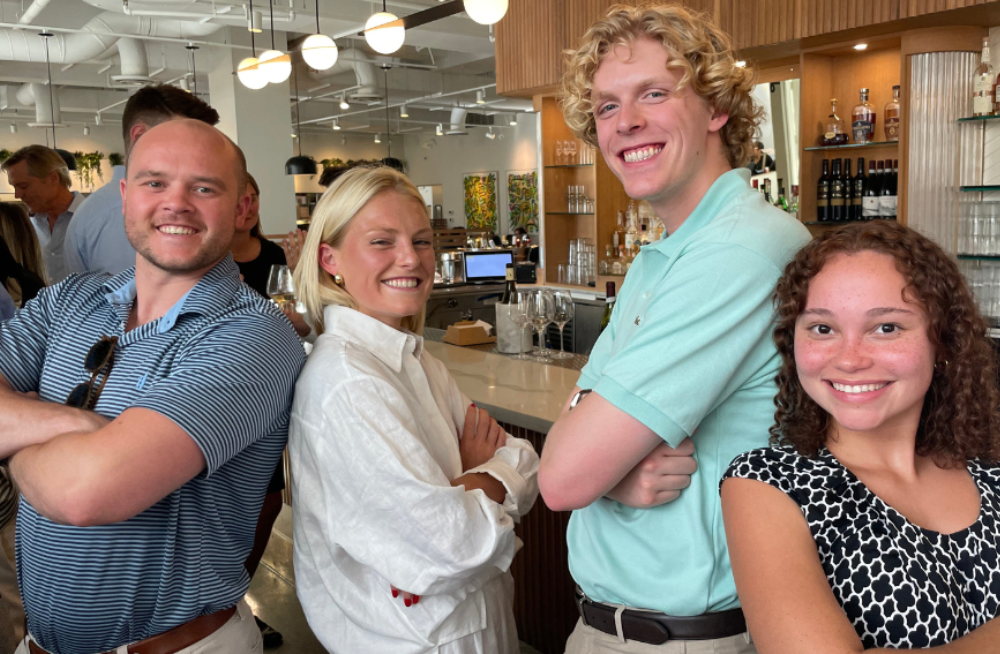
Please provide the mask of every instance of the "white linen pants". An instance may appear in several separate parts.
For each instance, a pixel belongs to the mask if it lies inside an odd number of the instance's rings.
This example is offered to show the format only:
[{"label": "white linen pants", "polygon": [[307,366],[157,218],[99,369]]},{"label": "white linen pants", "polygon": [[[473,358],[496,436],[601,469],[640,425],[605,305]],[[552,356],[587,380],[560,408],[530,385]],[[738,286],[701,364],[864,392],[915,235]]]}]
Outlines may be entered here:
[{"label": "white linen pants", "polygon": [[[251,609],[244,599],[237,606],[237,612],[220,628],[205,638],[190,646],[178,651],[177,654],[262,654],[263,650],[262,639],[259,629],[256,624]],[[14,654],[29,654],[28,638],[25,637]],[[127,654],[127,644],[116,649],[116,654]]]},{"label": "white linen pants", "polygon": [[757,650],[746,634],[712,640],[673,640],[660,645],[656,645],[633,641],[621,642],[616,635],[610,635],[583,624],[581,619],[568,639],[565,654],[757,654]]}]

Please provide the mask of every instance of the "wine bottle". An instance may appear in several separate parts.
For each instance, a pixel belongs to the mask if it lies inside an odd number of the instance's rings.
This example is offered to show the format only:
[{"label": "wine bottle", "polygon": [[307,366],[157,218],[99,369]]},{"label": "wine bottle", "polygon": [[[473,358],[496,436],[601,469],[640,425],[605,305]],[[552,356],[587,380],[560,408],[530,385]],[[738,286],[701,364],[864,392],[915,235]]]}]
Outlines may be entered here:
[{"label": "wine bottle", "polygon": [[879,216],[879,190],[878,185],[879,179],[877,175],[875,161],[869,161],[868,178],[863,193],[862,209],[863,213],[863,218],[867,220],[877,219]]},{"label": "wine bottle", "polygon": [[514,264],[509,264],[506,264],[505,276],[506,280],[504,291],[500,301],[501,304],[506,304],[517,303],[518,299],[517,291],[515,281],[515,269]]},{"label": "wine bottle", "polygon": [[844,179],[842,175],[842,160],[838,158],[833,160],[832,167],[832,173],[830,181],[829,201],[830,205],[830,220],[835,221],[842,221],[846,220],[845,187]]},{"label": "wine bottle", "polygon": [[615,281],[608,281],[606,284],[606,294],[605,307],[600,326],[600,331],[603,332],[610,322],[616,298],[615,293]]},{"label": "wine bottle", "polygon": [[892,181],[892,160],[887,160],[883,168],[882,162],[879,162],[879,171],[881,179],[879,198],[879,219],[890,219],[895,211],[891,205],[893,200]]},{"label": "wine bottle", "polygon": [[887,197],[889,198],[888,205],[888,209],[886,218],[890,220],[897,220],[898,198],[898,160],[893,160],[892,165],[892,173],[890,177],[890,193]]},{"label": "wine bottle", "polygon": [[851,171],[851,160],[849,157],[844,159],[844,170],[843,174],[845,211],[844,212],[845,220],[856,220],[853,198],[853,177]]},{"label": "wine bottle", "polygon": [[817,220],[820,222],[826,222],[830,220],[830,212],[829,197],[830,191],[829,160],[825,158],[822,162],[822,173],[817,185]]},{"label": "wine bottle", "polygon": [[852,202],[853,220],[864,220],[863,202],[867,179],[864,174],[865,159],[859,156],[858,161],[857,175],[851,180],[852,190]]}]

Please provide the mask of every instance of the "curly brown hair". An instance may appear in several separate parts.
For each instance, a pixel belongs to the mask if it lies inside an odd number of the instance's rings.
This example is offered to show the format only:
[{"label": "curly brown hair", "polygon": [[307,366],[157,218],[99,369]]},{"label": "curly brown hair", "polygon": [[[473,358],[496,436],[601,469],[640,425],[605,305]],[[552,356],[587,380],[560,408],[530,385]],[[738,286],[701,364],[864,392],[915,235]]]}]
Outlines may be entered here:
[{"label": "curly brown hair", "polygon": [[913,230],[892,222],[876,222],[851,225],[825,233],[804,247],[786,267],[775,292],[776,321],[774,340],[783,363],[777,377],[775,424],[770,429],[772,445],[791,445],[803,456],[815,457],[827,438],[832,418],[804,390],[798,377],[794,353],[794,336],[797,319],[805,309],[810,282],[834,255],[873,251],[891,256],[906,283],[904,298],[919,303],[929,315],[928,338],[933,346],[937,363],[920,417],[916,443],[917,454],[931,457],[940,465],[957,466],[974,457],[991,464],[1000,460],[1000,392],[997,387],[996,360],[987,337],[987,325],[980,315],[976,301],[955,262],[937,244]]},{"label": "curly brown hair", "polygon": [[720,132],[729,164],[736,169],[749,162],[764,110],[751,96],[757,75],[755,69],[738,63],[729,37],[715,26],[711,19],[676,5],[642,3],[637,6],[612,5],[602,19],[593,24],[581,39],[578,48],[564,51],[566,70],[562,80],[561,103],[566,123],[578,138],[593,146],[598,147],[592,97],[594,76],[603,58],[618,44],[631,47],[640,37],[658,40],[669,53],[668,68],[679,69],[683,73],[677,89],[684,89],[689,83],[696,94],[709,102],[717,110],[730,116]]}]

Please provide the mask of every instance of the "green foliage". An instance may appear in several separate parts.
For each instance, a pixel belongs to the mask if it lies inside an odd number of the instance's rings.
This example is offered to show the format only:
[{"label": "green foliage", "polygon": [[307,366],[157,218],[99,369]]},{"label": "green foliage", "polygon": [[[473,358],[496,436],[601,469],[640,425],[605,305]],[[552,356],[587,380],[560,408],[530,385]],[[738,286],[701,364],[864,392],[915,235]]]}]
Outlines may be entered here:
[{"label": "green foliage", "polygon": [[11,150],[4,148],[0,150],[0,164],[14,154]]},{"label": "green foliage", "polygon": [[98,151],[88,153],[78,152],[73,152],[77,165],[77,171],[83,184],[83,186],[93,188],[95,173],[98,179],[103,182],[103,172],[101,169],[101,161],[104,157],[104,154]]},{"label": "green foliage", "polygon": [[117,166],[124,165],[124,156],[120,153],[115,152],[108,155],[108,161],[112,167]]}]

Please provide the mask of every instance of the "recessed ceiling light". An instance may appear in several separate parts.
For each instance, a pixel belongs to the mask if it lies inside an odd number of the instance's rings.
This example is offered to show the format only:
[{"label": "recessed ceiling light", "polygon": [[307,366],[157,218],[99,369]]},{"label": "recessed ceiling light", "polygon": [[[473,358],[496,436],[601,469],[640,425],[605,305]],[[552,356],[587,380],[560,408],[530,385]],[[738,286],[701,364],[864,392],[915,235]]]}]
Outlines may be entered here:
[{"label": "recessed ceiling light", "polygon": [[856,44],[854,47],[855,50],[860,51],[866,50],[868,46],[868,44],[864,43],[859,43],[861,44]]}]

